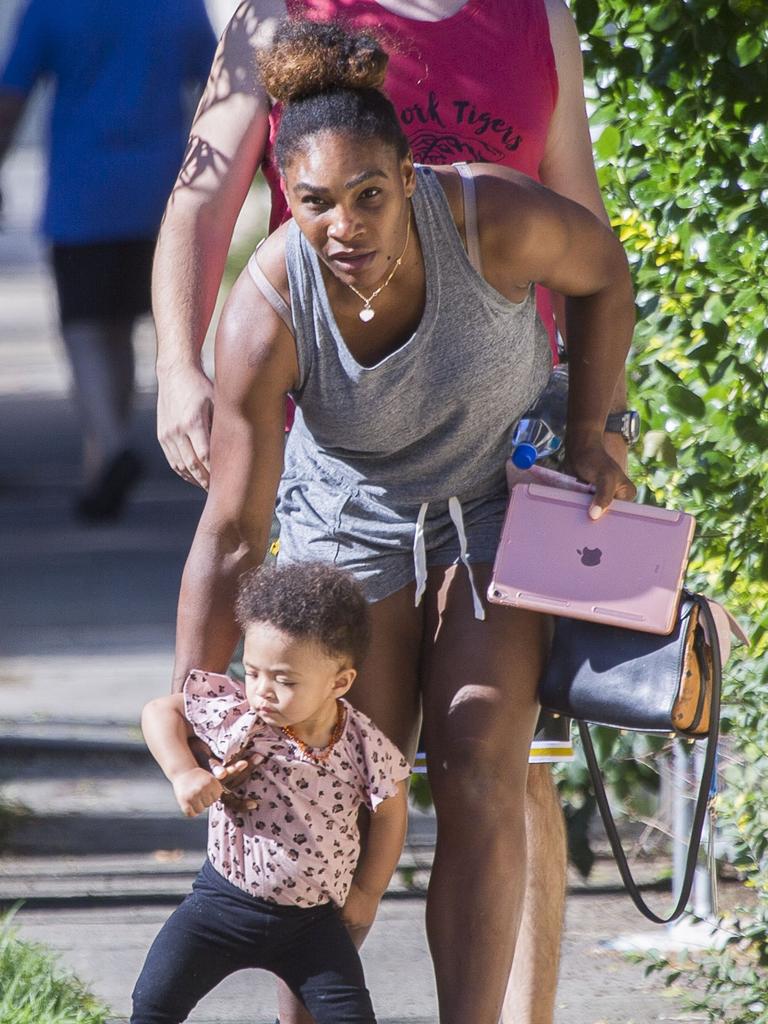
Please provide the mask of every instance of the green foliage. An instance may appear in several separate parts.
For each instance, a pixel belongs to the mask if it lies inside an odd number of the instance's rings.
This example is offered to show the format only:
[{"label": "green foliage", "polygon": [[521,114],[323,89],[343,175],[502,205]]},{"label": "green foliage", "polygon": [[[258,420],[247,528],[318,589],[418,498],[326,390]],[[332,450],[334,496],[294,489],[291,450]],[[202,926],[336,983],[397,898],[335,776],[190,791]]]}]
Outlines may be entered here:
[{"label": "green foliage", "polygon": [[[768,305],[764,284],[768,267],[768,6],[761,0],[667,0],[651,5],[622,0],[572,0],[584,41],[586,73],[594,104],[599,177],[614,224],[628,252],[637,292],[638,319],[631,370],[631,395],[643,418],[646,439],[634,470],[642,501],[684,507],[698,516],[691,582],[722,599],[749,625],[753,643],[749,654],[728,677],[725,717],[734,759],[723,770],[727,788],[721,799],[720,818],[737,851],[737,861],[756,899],[732,924],[734,940],[722,953],[702,956],[690,970],[697,987],[696,1008],[712,1021],[768,1022],[768,717],[765,713],[768,637],[768,410],[765,376],[768,365]],[[649,965],[676,981],[678,968],[658,959]]]},{"label": "green foliage", "polygon": [[[658,761],[659,752],[669,743],[668,738],[620,732],[610,727],[592,726],[591,731],[597,759],[602,768],[605,784],[623,813],[636,819],[653,820],[657,809],[657,796],[659,788]],[[589,837],[589,830],[597,805],[592,790],[587,764],[579,744],[577,744],[575,761],[555,765],[557,784],[566,819],[569,860],[584,878],[589,877],[595,860]]]},{"label": "green foliage", "polygon": [[93,997],[76,977],[62,972],[57,966],[54,958],[44,947],[19,940],[11,926],[12,915],[0,922],[0,1024],[105,1024],[108,1010]]}]

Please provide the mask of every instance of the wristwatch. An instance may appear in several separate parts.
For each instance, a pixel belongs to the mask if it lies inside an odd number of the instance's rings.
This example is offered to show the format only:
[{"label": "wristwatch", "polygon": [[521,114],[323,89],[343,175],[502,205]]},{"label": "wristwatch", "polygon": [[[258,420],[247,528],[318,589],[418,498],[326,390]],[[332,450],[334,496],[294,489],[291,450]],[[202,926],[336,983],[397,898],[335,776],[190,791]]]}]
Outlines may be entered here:
[{"label": "wristwatch", "polygon": [[635,410],[624,410],[610,413],[606,419],[605,430],[608,432],[620,434],[627,444],[631,446],[636,443],[640,435],[640,420],[639,413]]}]

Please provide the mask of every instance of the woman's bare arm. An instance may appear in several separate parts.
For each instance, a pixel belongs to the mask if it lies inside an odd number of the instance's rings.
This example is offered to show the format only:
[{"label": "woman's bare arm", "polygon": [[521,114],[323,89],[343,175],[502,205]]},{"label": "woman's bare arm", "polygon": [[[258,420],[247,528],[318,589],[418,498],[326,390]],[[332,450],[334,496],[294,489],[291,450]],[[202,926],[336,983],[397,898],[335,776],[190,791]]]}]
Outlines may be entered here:
[{"label": "woman's bare arm", "polygon": [[634,324],[633,291],[625,253],[612,231],[585,208],[508,169],[475,164],[478,187],[478,208],[484,273],[490,284],[512,300],[519,300],[533,280],[566,296],[569,337],[570,388],[567,443],[571,466],[584,479],[596,485],[595,515],[615,497],[632,498],[634,489],[614,461],[606,458],[603,440],[604,426],[631,342]]},{"label": "woman's bare arm", "polygon": [[[554,191],[582,205],[607,225],[609,221],[597,179],[584,93],[583,66],[579,35],[572,15],[562,0],[545,0],[559,85],[557,102],[548,129],[545,152],[539,170],[542,183]],[[626,444],[619,434],[606,434],[604,441],[612,456],[626,469]],[[567,341],[565,298],[557,293],[551,293],[558,329]],[[625,373],[621,373],[611,404],[611,411],[625,409],[627,404]]]},{"label": "woman's bare arm", "polygon": [[233,612],[238,578],[245,570],[264,561],[283,459],[285,394],[294,387],[298,373],[294,339],[245,271],[236,283],[224,308],[216,339],[216,414],[211,441],[211,484],[206,504],[184,569],[178,607],[174,689],[179,689],[191,668],[225,672],[239,634]]},{"label": "woman's bare arm", "polygon": [[209,480],[209,448],[213,387],[201,368],[201,351],[214,309],[235,224],[263,156],[268,135],[269,100],[255,73],[255,51],[272,32],[276,20],[285,14],[284,0],[246,0],[236,11],[222,37],[214,59],[210,77],[194,120],[183,164],[170,197],[160,231],[153,270],[153,308],[158,340],[158,437],[172,469],[205,487]]}]

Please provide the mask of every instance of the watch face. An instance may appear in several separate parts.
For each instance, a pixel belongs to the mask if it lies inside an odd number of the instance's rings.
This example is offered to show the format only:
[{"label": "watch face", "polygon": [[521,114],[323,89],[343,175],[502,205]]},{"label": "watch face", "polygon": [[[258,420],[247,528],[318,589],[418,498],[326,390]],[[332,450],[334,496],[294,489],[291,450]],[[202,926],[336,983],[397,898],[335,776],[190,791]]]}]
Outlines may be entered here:
[{"label": "watch face", "polygon": [[639,439],[640,433],[640,419],[639,414],[636,410],[631,410],[626,413],[622,432],[629,444],[634,444]]}]

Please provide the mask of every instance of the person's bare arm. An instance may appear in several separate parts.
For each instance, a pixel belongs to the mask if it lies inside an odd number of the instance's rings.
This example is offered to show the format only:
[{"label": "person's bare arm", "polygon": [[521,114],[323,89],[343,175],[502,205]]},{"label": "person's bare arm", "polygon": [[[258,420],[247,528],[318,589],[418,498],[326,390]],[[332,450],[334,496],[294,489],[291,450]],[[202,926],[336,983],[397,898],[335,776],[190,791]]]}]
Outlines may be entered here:
[{"label": "person's bare arm", "polygon": [[545,0],[558,79],[558,98],[548,129],[544,156],[538,170],[542,183],[554,191],[584,206],[605,223],[609,223],[596,175],[584,93],[583,70],[579,36],[573,18],[563,0]]},{"label": "person's bare arm", "polygon": [[286,14],[283,0],[247,0],[236,11],[222,37],[214,59],[211,75],[195,116],[183,164],[170,196],[159,235],[153,270],[153,307],[158,343],[158,438],[171,467],[185,478],[207,488],[209,480],[210,433],[214,399],[212,386],[202,369],[201,350],[212,317],[236,220],[263,158],[268,134],[269,100],[257,76],[255,51],[273,30],[276,19]]},{"label": "person's bare arm", "polygon": [[[211,486],[183,573],[178,609],[174,689],[179,689],[191,668],[225,672],[239,634],[233,615],[238,577],[246,570],[262,563],[266,551],[283,457],[285,393],[295,385],[298,372],[294,339],[244,271],[232,290],[223,311],[216,338],[216,415],[211,442]],[[278,236],[274,235],[260,252],[264,253]]]},{"label": "person's bare arm", "polygon": [[[584,93],[583,67],[579,36],[574,20],[563,0],[545,0],[558,79],[558,98],[548,131],[544,156],[539,171],[542,183],[554,191],[584,206],[607,225],[609,220],[597,180]],[[606,433],[605,444],[612,457],[626,470],[627,446],[622,437],[615,433]],[[552,300],[559,331],[567,342],[567,331],[564,296],[552,292]],[[623,373],[618,380],[610,411],[624,410],[627,405],[626,379]]]},{"label": "person's bare arm", "polygon": [[371,815],[365,845],[348,896],[341,913],[342,918],[353,936],[357,930],[367,930],[373,923],[379,903],[397,866],[405,838],[407,826],[407,785],[404,781],[399,783],[397,793],[383,801]]},{"label": "person's bare arm", "polygon": [[475,164],[478,187],[478,206],[484,274],[493,286],[513,300],[522,298],[529,283],[534,281],[568,296],[570,388],[566,448],[571,467],[583,480],[596,485],[593,513],[598,516],[614,497],[631,498],[635,490],[615,461],[606,454],[603,442],[604,425],[632,337],[634,322],[633,292],[626,257],[613,232],[585,208],[508,169]]}]

